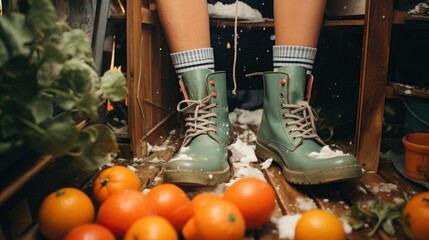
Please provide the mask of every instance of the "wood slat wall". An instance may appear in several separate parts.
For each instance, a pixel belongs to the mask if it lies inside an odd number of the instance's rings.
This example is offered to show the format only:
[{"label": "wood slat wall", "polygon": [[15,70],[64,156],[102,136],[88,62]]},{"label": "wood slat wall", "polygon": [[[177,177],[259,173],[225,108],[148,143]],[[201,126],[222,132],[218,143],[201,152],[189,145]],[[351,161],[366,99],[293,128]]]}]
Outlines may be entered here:
[{"label": "wood slat wall", "polygon": [[180,98],[176,77],[171,65],[168,48],[163,36],[162,30],[159,24],[159,20],[154,10],[154,4],[149,1],[127,1],[127,62],[128,70],[127,75],[129,94],[129,129],[131,144],[131,149],[135,157],[142,157],[146,155],[146,151],[147,143],[152,144],[156,144],[162,141],[162,136],[167,136],[169,131],[173,128],[176,122],[175,113],[176,105]]}]

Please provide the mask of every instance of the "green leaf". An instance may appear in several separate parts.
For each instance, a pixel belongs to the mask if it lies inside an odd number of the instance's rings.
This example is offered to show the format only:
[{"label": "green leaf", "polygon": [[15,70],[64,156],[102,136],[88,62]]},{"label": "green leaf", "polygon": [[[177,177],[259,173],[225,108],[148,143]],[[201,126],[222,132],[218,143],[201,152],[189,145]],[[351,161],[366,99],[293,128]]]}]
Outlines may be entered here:
[{"label": "green leaf", "polygon": [[76,106],[79,110],[79,111],[84,113],[88,115],[88,117],[92,119],[92,120],[96,120],[98,117],[98,108],[100,101],[100,99],[96,96],[93,94],[87,93],[89,94],[86,94],[81,97],[79,102],[77,102]]},{"label": "green leaf", "polygon": [[33,33],[31,31],[28,27],[25,22],[25,16],[21,14],[17,13],[9,13],[11,14],[4,15],[0,17],[0,38],[3,42],[8,52],[10,57],[19,55],[23,55],[27,56],[30,54],[30,50],[28,46],[34,39]]},{"label": "green leaf", "polygon": [[82,30],[78,29],[75,29],[68,32],[64,32],[63,35],[64,45],[63,52],[70,58],[78,58],[83,60],[92,66],[94,65],[94,60],[92,56],[92,51],[90,43],[88,39],[88,37]]},{"label": "green leaf", "polygon": [[106,126],[99,124],[94,124],[96,125],[91,125],[83,129],[79,138],[79,146],[81,155],[77,160],[79,166],[86,170],[94,170],[102,166],[111,160],[108,154],[115,154],[117,151],[117,146],[116,137],[112,130]]},{"label": "green leaf", "polygon": [[83,62],[76,59],[72,59],[65,62],[63,67],[61,70],[58,82],[58,87],[61,89],[70,89],[73,95],[78,96],[82,95],[88,92],[92,92],[95,90],[94,85],[99,81],[99,77],[97,73],[93,69]]},{"label": "green leaf", "polygon": [[61,50],[56,44],[50,43],[49,42],[44,44],[43,43],[44,57],[44,63],[63,63],[66,61],[66,57]]},{"label": "green leaf", "polygon": [[28,0],[29,10],[26,15],[27,19],[26,20],[29,25],[34,29],[34,32],[39,34],[41,38],[46,38],[59,31],[59,28],[57,24],[58,19],[55,8],[50,0]]},{"label": "green leaf", "polygon": [[112,69],[107,71],[106,71],[102,77],[101,76],[100,89],[102,90],[103,94],[103,98],[108,99],[114,101],[119,101],[124,100],[128,93],[126,85],[126,80],[123,73],[117,70]]},{"label": "green leaf", "polygon": [[28,103],[27,107],[28,109],[32,114],[36,124],[39,124],[53,117],[53,110],[54,106],[53,105],[52,98],[45,96],[39,96],[32,101]]},{"label": "green leaf", "polygon": [[32,148],[37,151],[41,152],[45,154],[53,155],[55,157],[64,155],[68,152],[74,147],[79,135],[78,129],[76,129],[75,125],[67,122],[55,122],[47,128],[45,134],[38,134],[34,133],[30,135],[31,143]]},{"label": "green leaf", "polygon": [[6,46],[2,40],[0,38],[0,68],[4,66],[8,60],[9,58],[8,52]]},{"label": "green leaf", "polygon": [[393,236],[395,234],[395,230],[393,225],[392,220],[391,218],[387,218],[382,224],[382,228],[384,232],[385,232],[391,236]]}]

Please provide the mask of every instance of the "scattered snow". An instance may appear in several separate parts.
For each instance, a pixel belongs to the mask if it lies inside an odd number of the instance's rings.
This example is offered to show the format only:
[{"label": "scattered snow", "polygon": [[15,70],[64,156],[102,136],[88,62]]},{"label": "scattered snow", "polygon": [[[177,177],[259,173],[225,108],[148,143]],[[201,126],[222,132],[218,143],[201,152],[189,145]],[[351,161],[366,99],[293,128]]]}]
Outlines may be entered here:
[{"label": "scattered snow", "polygon": [[234,111],[230,112],[229,115],[230,121],[233,123],[243,124],[246,125],[250,124],[251,125],[259,125],[261,121],[262,117],[263,109],[258,109],[253,111],[235,108]]},{"label": "scattered snow", "polygon": [[248,168],[240,168],[234,175],[234,177],[241,178],[248,177],[252,177],[260,179],[266,181],[266,180],[262,172],[259,170],[255,168],[251,167],[246,167]]},{"label": "scattered snow", "polygon": [[155,185],[159,183],[164,179],[158,176],[156,176],[153,180],[153,184]]},{"label": "scattered snow", "polygon": [[108,162],[104,165],[107,167],[111,167],[114,166],[114,163],[112,162]]},{"label": "scattered snow", "polygon": [[[238,134],[238,138],[242,140],[242,141],[249,142],[255,142],[257,138],[256,134],[252,131],[250,130],[247,130],[243,131],[239,136]],[[248,127],[244,128],[244,129],[248,129],[246,128]]]},{"label": "scattered snow", "polygon": [[299,197],[296,200],[296,201],[298,205],[297,207],[302,211],[306,211],[317,208],[317,207],[313,199],[309,198],[305,198]]},{"label": "scattered snow", "polygon": [[409,10],[408,12],[409,14],[418,15],[428,15],[429,9],[429,5],[426,3],[418,3],[414,8]]},{"label": "scattered snow", "polygon": [[326,145],[319,151],[321,152],[313,152],[309,153],[309,156],[318,159],[325,159],[333,157],[346,156],[350,156],[350,154],[347,154],[343,152],[340,150],[333,150],[327,145]]},{"label": "scattered snow", "polygon": [[160,159],[156,157],[152,159],[148,162],[151,163],[158,163],[165,162],[165,160],[164,159]]},{"label": "scattered snow", "polygon": [[254,146],[249,145],[243,142],[239,139],[237,139],[237,141],[229,146],[228,149],[231,150],[232,154],[230,158],[231,162],[241,162],[243,163],[258,162],[258,160],[255,154],[254,150]]},{"label": "scattered snow", "polygon": [[134,167],[130,165],[128,165],[127,168],[134,172],[137,172],[137,168]]},{"label": "scattered snow", "polygon": [[[217,2],[214,4],[208,4],[208,10],[209,14],[211,17],[220,18],[235,18],[236,14],[236,7],[235,3],[229,4],[224,4],[221,2]],[[237,15],[239,19],[255,20],[262,19],[262,14],[256,9],[254,9],[247,4],[241,1],[238,1],[238,15]]]},{"label": "scattered snow", "polygon": [[406,201],[402,198],[395,197],[393,200],[394,203],[397,204],[401,204],[405,202]]},{"label": "scattered snow", "polygon": [[351,233],[353,229],[351,225],[349,223],[345,217],[341,217],[340,220],[342,223],[343,228],[346,234],[350,234]]},{"label": "scattered snow", "polygon": [[268,169],[271,165],[273,160],[274,159],[270,158],[266,160],[262,163],[260,163],[260,169]]},{"label": "scattered snow", "polygon": [[393,190],[397,190],[397,185],[396,185],[392,183],[381,183],[371,188],[374,193],[382,192],[389,193]]},{"label": "scattered snow", "polygon": [[277,219],[272,219],[271,221],[276,224],[279,234],[279,238],[282,239],[294,239],[295,233],[295,228],[298,221],[301,217],[303,215],[299,214],[295,214],[293,215],[286,215],[281,217]]}]

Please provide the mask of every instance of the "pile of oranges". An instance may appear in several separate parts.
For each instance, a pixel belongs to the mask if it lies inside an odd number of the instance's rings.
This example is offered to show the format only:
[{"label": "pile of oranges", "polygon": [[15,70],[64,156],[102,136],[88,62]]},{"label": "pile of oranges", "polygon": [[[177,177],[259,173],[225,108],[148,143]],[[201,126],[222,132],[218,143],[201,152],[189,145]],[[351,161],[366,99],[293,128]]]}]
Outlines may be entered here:
[{"label": "pile of oranges", "polygon": [[275,193],[271,185],[262,180],[254,178],[243,178],[236,181],[224,190],[223,197],[210,192],[202,192],[191,198],[177,185],[166,183],[159,184],[146,193],[141,192],[141,183],[136,173],[126,167],[120,166],[114,166],[101,171],[94,182],[91,197],[77,188],[62,188],[48,195],[42,202],[39,212],[39,228],[43,235],[49,239],[57,239],[74,240],[87,238],[108,240],[113,239],[179,239],[179,235],[187,240],[198,239],[243,239],[246,231],[259,228],[269,221],[275,208]]},{"label": "pile of oranges", "polygon": [[[211,192],[202,192],[191,198],[179,187],[173,184],[163,183],[156,186],[146,193],[141,192],[142,185],[136,173],[126,167],[120,166],[114,166],[101,171],[94,182],[91,196],[76,188],[66,187],[53,192],[44,198],[39,210],[39,228],[42,234],[48,239],[80,240],[84,239],[103,240],[125,239],[123,240],[150,239],[174,240],[178,239],[193,240],[228,239],[243,239],[247,230],[252,230],[260,228],[270,220],[275,208],[275,193],[271,185],[262,180],[254,178],[243,178],[236,181],[226,188],[222,197]],[[314,237],[318,239],[346,239],[346,235],[339,220],[335,215],[319,209],[315,209],[303,213],[296,225],[295,232],[295,239],[309,239]],[[423,192],[412,197],[403,210],[402,218],[413,239],[429,239],[429,231],[425,224],[429,219],[429,192]]]}]

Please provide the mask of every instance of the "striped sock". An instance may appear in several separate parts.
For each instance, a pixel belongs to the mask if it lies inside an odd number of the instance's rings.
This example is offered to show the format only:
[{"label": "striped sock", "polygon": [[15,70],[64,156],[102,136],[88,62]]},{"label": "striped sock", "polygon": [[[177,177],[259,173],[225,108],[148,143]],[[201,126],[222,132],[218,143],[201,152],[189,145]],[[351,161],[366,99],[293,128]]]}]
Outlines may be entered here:
[{"label": "striped sock", "polygon": [[273,48],[273,61],[274,71],[277,71],[279,67],[292,65],[299,66],[303,66],[307,68],[307,74],[311,74],[317,51],[317,49],[315,48],[300,46],[274,45]]},{"label": "striped sock", "polygon": [[171,59],[178,78],[181,79],[182,74],[191,70],[200,69],[208,69],[214,71],[214,54],[212,48],[200,48],[202,49],[197,49],[186,51],[174,53],[170,54]]}]

